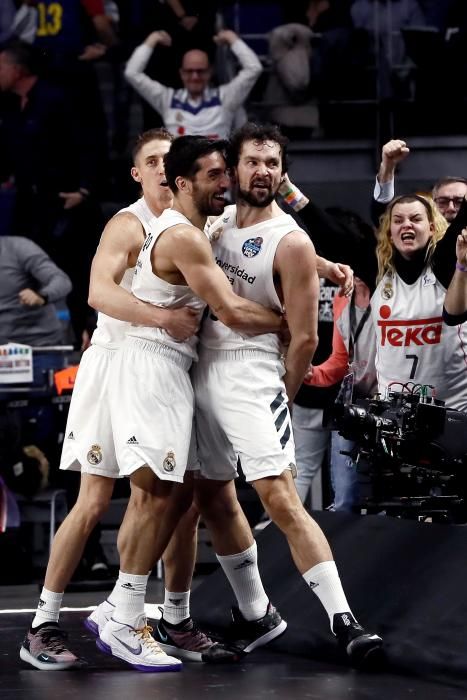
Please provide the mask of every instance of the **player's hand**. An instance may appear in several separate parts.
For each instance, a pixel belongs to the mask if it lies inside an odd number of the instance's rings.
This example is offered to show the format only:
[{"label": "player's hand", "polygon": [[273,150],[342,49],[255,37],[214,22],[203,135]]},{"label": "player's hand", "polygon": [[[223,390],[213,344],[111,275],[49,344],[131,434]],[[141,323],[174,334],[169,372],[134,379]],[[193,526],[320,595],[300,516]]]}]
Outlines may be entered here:
[{"label": "player's hand", "polygon": [[168,320],[165,324],[165,330],[175,339],[179,341],[184,341],[191,337],[198,331],[200,323],[200,312],[190,307],[183,307],[181,308],[172,310]]},{"label": "player's hand", "polygon": [[354,285],[354,276],[352,268],[346,264],[338,263],[329,263],[329,268],[326,277],[329,281],[334,282],[340,288],[338,294],[341,296],[350,297],[353,291]]},{"label": "player's hand", "polygon": [[461,233],[457,238],[456,243],[456,254],[458,263],[462,265],[467,265],[467,228],[464,228]]},{"label": "player's hand", "polygon": [[145,40],[144,43],[153,48],[158,44],[168,47],[172,45],[172,38],[166,31],[162,30],[158,30],[150,33]]},{"label": "player's hand", "polygon": [[21,304],[28,306],[41,306],[45,305],[46,301],[42,296],[33,290],[29,288],[25,288],[19,292],[18,296]]}]

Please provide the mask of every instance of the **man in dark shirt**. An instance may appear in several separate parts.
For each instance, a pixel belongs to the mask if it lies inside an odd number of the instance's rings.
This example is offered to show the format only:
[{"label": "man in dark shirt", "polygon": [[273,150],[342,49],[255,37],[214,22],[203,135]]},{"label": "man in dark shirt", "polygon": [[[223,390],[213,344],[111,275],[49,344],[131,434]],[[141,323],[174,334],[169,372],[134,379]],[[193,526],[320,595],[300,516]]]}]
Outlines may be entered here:
[{"label": "man in dark shirt", "polygon": [[100,153],[103,146],[100,134],[76,118],[77,112],[73,101],[65,89],[46,80],[40,74],[36,49],[22,42],[17,41],[6,45],[0,53],[0,90],[5,93],[0,112],[0,181],[15,179],[16,201],[12,233],[28,237],[37,242],[72,279],[73,291],[69,301],[73,327],[78,341],[85,326],[89,311],[86,303],[89,268],[101,226],[100,210],[95,198],[99,180],[102,175]]}]

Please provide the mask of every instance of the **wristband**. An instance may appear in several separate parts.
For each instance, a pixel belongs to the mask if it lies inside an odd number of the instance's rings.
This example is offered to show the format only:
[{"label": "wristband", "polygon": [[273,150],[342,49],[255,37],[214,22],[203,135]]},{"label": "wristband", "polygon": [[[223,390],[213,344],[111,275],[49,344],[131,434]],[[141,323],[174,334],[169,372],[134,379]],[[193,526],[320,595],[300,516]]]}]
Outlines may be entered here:
[{"label": "wristband", "polygon": [[462,272],[467,272],[467,266],[463,265],[457,261],[456,264],[456,269]]}]

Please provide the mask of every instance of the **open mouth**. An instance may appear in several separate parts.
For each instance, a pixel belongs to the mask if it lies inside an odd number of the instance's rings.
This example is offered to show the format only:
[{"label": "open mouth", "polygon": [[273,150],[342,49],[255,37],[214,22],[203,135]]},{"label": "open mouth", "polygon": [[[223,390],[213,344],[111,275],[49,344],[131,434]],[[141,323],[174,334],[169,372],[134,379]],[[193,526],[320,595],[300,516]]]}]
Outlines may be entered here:
[{"label": "open mouth", "polygon": [[415,234],[412,232],[408,232],[401,234],[401,241],[404,242],[410,242],[415,240]]},{"label": "open mouth", "polygon": [[168,187],[168,184],[166,180],[162,181],[160,183],[161,188],[162,187]]}]

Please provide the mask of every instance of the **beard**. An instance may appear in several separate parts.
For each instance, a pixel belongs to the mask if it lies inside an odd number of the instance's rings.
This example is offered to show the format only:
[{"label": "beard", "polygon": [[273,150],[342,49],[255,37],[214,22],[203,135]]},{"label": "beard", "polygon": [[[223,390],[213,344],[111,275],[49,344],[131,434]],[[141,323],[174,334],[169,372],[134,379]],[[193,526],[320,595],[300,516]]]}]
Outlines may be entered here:
[{"label": "beard", "polygon": [[264,194],[259,196],[249,190],[245,190],[238,186],[237,193],[237,199],[245,202],[249,205],[255,208],[265,208],[271,204],[275,200],[276,193],[271,190],[263,190]]},{"label": "beard", "polygon": [[213,199],[211,194],[207,194],[200,189],[195,188],[194,191],[195,195],[194,198],[194,202],[199,213],[203,216],[207,216],[220,215],[224,211],[225,205],[225,201],[217,200]]}]

